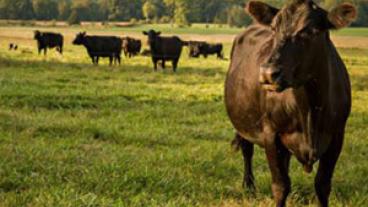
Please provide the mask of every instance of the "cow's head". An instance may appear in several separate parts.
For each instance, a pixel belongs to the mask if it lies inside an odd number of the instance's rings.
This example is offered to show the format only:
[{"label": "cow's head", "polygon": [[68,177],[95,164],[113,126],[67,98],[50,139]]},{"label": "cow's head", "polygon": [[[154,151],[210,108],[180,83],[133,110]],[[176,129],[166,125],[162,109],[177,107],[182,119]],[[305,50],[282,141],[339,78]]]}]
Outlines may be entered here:
[{"label": "cow's head", "polygon": [[150,46],[154,44],[155,43],[157,38],[160,36],[161,32],[157,32],[153,30],[148,30],[150,31],[145,31],[142,33],[148,37],[148,43]]},{"label": "cow's head", "polygon": [[35,40],[39,40],[40,39],[42,35],[40,31],[36,30],[35,32],[34,30],[34,38]]},{"label": "cow's head", "polygon": [[339,29],[347,26],[356,19],[357,13],[356,8],[352,5],[348,3],[343,3],[333,9],[332,11],[328,12],[322,9],[311,0],[294,0],[293,2],[285,6],[281,9],[277,9],[259,1],[250,1],[247,5],[246,10],[253,18],[257,22],[269,28],[272,32],[271,38],[264,44],[261,54],[266,54],[260,69],[260,81],[264,88],[270,90],[280,92],[291,87],[296,88],[308,82],[319,68],[315,68],[317,62],[326,58],[326,46],[329,42],[329,29]]},{"label": "cow's head", "polygon": [[73,41],[73,44],[76,45],[82,45],[84,42],[86,36],[86,32],[81,32],[79,33],[78,33]]},{"label": "cow's head", "polygon": [[200,56],[201,52],[201,48],[203,43],[195,42],[191,43],[189,45],[189,56],[191,57],[198,58]]}]

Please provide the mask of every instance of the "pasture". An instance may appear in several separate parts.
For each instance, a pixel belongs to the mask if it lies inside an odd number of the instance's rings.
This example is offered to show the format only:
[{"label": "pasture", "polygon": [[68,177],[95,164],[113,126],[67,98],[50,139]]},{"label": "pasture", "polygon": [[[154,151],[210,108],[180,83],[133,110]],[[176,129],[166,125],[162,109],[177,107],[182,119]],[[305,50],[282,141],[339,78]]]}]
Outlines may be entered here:
[{"label": "pasture", "polygon": [[[263,150],[257,146],[254,161],[254,171],[257,189],[256,196],[249,195],[241,186],[243,167],[241,154],[233,151],[230,146],[234,133],[225,111],[223,100],[223,84],[229,62],[211,57],[207,59],[189,59],[187,49],[183,52],[176,75],[169,69],[153,73],[150,57],[123,58],[121,66],[109,67],[106,59],[101,61],[100,66],[92,66],[84,48],[70,45],[75,33],[84,30],[92,34],[129,35],[144,39],[139,31],[147,27],[130,29],[78,28],[37,28],[43,30],[62,32],[67,38],[63,57],[55,51],[50,51],[47,57],[37,55],[33,32],[36,28],[24,27],[0,27],[0,206],[176,206],[273,206],[270,185],[270,174]],[[346,133],[345,145],[335,171],[331,201],[331,207],[363,207],[368,205],[368,151],[368,44],[367,29],[348,29],[332,35],[348,67],[352,82],[353,94],[353,107]],[[315,206],[313,182],[316,169],[309,175],[304,173],[301,165],[293,158],[290,173],[292,181],[292,192],[288,200],[289,206]],[[163,32],[178,33],[184,40],[198,39],[225,43],[225,57],[228,58],[232,39],[241,30],[209,29],[204,32],[182,29],[171,30],[162,26]],[[7,51],[9,42],[16,42],[20,48],[14,52]]]}]

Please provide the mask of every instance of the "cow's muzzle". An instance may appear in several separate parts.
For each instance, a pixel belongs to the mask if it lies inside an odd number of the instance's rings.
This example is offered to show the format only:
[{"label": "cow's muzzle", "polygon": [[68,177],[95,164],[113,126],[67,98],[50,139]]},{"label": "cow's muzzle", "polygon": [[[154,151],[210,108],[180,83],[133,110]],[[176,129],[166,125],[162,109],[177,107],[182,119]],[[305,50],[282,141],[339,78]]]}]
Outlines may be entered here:
[{"label": "cow's muzzle", "polygon": [[277,68],[271,67],[265,65],[260,67],[260,77],[259,81],[262,86],[265,90],[270,91],[282,92],[286,88],[285,84],[283,84],[281,71],[282,70]]}]

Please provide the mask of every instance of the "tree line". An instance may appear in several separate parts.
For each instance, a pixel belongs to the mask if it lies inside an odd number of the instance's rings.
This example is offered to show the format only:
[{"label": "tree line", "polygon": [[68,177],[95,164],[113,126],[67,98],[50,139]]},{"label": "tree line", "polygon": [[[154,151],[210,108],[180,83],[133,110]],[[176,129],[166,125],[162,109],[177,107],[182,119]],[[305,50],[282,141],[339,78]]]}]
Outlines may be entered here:
[{"label": "tree line", "polygon": [[[248,24],[252,21],[244,12],[244,6],[247,0],[0,0],[0,19],[35,20],[58,20],[67,21],[71,24],[77,24],[81,21],[126,21],[135,22],[139,21],[155,23],[170,23],[182,26],[186,26],[192,23],[217,23],[240,27]],[[354,2],[358,7],[359,13],[359,17],[354,26],[368,26],[368,0],[349,0]],[[329,8],[344,0],[315,0],[325,8]],[[284,0],[263,0],[275,6],[279,6],[283,4]]]}]

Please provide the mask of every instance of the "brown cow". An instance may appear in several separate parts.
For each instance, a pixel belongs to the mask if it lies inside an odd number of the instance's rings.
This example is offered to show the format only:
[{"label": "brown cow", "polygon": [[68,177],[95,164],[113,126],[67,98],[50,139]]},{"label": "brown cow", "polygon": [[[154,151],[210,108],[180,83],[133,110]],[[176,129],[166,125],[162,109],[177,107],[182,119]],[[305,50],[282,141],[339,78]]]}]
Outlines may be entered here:
[{"label": "brown cow", "polygon": [[323,10],[310,0],[295,0],[279,10],[261,2],[255,1],[248,2],[246,10],[256,22],[236,38],[234,42],[231,57],[231,62],[226,81],[225,100],[228,114],[237,132],[234,143],[241,148],[243,153],[245,170],[243,184],[251,189],[255,188],[251,162],[255,143],[265,149],[269,166],[272,176],[272,191],[278,207],[286,206],[286,200],[291,188],[288,174],[289,162],[292,153],[303,164],[306,171],[311,173],[315,162],[319,161],[318,171],[315,180],[315,188],[318,199],[319,206],[327,207],[333,173],[337,161],[342,147],[346,122],[350,113],[351,105],[351,90],[349,78],[346,68],[336,49],[330,39],[329,34],[329,29],[339,29],[349,25],[357,16],[356,8],[350,4],[344,3],[338,6],[330,12]]}]

